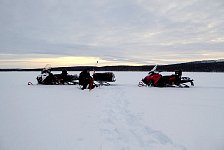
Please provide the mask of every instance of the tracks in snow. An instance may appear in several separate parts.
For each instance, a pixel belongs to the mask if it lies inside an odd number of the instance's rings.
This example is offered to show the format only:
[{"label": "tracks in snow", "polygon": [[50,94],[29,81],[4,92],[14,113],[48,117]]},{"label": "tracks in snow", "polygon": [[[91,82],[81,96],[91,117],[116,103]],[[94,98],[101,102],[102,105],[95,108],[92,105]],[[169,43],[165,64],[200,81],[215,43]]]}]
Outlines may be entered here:
[{"label": "tracks in snow", "polygon": [[103,113],[100,119],[101,121],[100,132],[103,138],[101,149],[102,150],[141,150],[186,150],[185,146],[178,145],[173,142],[171,138],[165,134],[160,131],[152,129],[149,125],[143,123],[143,120],[141,119],[141,115],[128,109],[129,103],[131,100],[126,98],[125,94],[129,94],[121,88],[117,87],[117,92],[115,96],[113,92],[106,96],[111,98],[105,100],[105,105],[103,111]]}]

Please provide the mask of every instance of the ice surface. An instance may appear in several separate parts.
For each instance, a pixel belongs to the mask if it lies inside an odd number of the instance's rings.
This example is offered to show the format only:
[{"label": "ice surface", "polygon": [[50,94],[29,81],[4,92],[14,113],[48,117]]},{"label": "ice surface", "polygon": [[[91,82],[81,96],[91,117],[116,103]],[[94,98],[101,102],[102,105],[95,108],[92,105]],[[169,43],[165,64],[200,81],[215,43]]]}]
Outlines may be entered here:
[{"label": "ice surface", "polygon": [[[183,73],[183,76],[189,76],[195,80],[195,86],[190,88],[160,88],[138,87],[137,84],[148,72],[114,72],[117,79],[115,83],[110,86],[104,86],[91,90],[80,90],[77,85],[36,85],[30,86],[26,83],[30,81],[36,83],[36,77],[40,72],[0,72],[0,122],[0,149],[3,150],[101,150],[223,150],[224,148],[224,75],[223,73]],[[71,74],[76,74],[80,72],[68,72]]]}]

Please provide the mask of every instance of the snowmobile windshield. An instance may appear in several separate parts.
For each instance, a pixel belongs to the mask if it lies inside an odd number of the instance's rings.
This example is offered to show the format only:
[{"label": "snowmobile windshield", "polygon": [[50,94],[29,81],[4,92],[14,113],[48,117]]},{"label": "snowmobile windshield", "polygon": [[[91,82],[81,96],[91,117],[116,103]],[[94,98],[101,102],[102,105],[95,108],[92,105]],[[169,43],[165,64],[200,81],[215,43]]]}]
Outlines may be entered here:
[{"label": "snowmobile windshield", "polygon": [[47,64],[43,69],[41,72],[42,73],[50,73],[51,71],[51,65],[49,64]]},{"label": "snowmobile windshield", "polygon": [[148,74],[149,76],[154,74],[155,72],[154,71],[150,71]]},{"label": "snowmobile windshield", "polygon": [[47,64],[44,68],[43,70],[51,70],[51,65],[49,64]]}]

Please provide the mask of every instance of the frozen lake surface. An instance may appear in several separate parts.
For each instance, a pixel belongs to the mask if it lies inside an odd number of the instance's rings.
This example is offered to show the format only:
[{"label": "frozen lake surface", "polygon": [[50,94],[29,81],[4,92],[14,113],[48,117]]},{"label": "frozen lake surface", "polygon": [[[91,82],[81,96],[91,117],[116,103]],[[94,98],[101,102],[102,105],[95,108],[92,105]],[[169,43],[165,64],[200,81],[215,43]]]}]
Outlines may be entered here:
[{"label": "frozen lake surface", "polygon": [[[137,87],[138,83],[148,72],[114,72],[117,80],[110,86],[104,86],[91,90],[80,90],[77,85],[38,85],[28,86],[26,82],[30,81],[36,84],[36,77],[40,72],[0,72],[0,121],[0,149],[3,150],[101,150],[224,150],[224,73],[183,73],[183,76],[188,76],[194,79],[195,86],[188,88],[167,88]],[[77,74],[80,72],[69,72],[69,74]]]}]

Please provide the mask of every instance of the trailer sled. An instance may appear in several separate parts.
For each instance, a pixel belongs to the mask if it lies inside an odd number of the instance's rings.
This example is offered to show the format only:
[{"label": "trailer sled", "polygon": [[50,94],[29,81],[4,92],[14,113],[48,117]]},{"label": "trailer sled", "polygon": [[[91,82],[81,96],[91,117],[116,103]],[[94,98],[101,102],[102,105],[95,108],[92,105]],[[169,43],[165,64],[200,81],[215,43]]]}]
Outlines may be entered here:
[{"label": "trailer sled", "polygon": [[94,73],[93,76],[94,81],[96,81],[100,86],[105,85],[105,86],[109,86],[111,82],[115,82],[116,81],[114,73],[110,72],[106,72],[102,73]]}]

